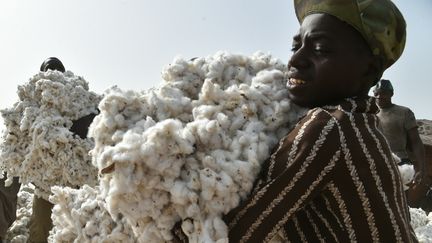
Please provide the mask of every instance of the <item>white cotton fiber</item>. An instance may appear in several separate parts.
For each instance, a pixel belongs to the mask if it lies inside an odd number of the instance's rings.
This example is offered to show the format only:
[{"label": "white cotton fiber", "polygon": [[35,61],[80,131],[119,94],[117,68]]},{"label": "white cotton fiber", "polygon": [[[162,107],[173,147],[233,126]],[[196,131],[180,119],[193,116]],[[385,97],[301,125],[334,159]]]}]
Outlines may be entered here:
[{"label": "white cotton fiber", "polygon": [[116,87],[109,89],[100,104],[101,113],[95,119],[88,134],[95,139],[95,147],[92,152],[94,165],[101,171],[110,171],[100,176],[100,189],[107,202],[106,206],[111,215],[122,215],[130,225],[140,242],[164,242],[172,239],[171,229],[178,220],[187,219],[182,226],[186,231],[191,242],[213,242],[226,240],[228,230],[220,217],[237,206],[249,193],[262,163],[269,157],[270,151],[295,123],[304,112],[292,104],[288,98],[284,73],[286,67],[278,60],[267,54],[259,52],[251,56],[236,55],[224,52],[219,52],[214,55],[189,61],[177,57],[161,74],[165,81],[154,89],[140,92],[122,90]]},{"label": "white cotton fiber", "polygon": [[10,108],[1,111],[6,127],[0,147],[0,173],[7,172],[9,180],[15,176],[19,176],[21,184],[32,183],[36,186],[35,194],[47,199],[50,194],[50,187],[55,185],[76,187],[85,184],[95,185],[98,171],[91,164],[91,158],[88,153],[94,146],[92,139],[82,139],[70,132],[72,121],[76,120],[91,113],[97,113],[97,105],[102,97],[89,91],[88,84],[82,77],[76,76],[70,71],[63,73],[51,70],[46,72],[41,72],[32,77],[28,82],[23,85],[18,86],[19,101]]}]

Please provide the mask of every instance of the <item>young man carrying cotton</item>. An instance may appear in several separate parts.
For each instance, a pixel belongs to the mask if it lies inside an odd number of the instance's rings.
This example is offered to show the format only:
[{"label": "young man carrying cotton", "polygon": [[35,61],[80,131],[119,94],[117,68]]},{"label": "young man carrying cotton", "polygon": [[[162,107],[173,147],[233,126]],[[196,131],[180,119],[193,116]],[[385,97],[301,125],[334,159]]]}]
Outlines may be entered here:
[{"label": "young man carrying cotton", "polygon": [[410,224],[410,218],[397,167],[393,161],[384,137],[377,129],[377,107],[373,98],[367,96],[370,89],[380,78],[385,69],[394,63],[401,55],[405,44],[405,22],[397,8],[388,0],[363,1],[311,0],[295,0],[296,15],[301,23],[299,33],[293,38],[293,54],[288,64],[288,86],[293,102],[312,109],[285,138],[264,168],[262,177],[258,182],[256,192],[236,210],[227,215],[230,232],[229,239],[233,242],[258,242],[271,240],[279,231],[287,241],[296,242],[417,242]]},{"label": "young man carrying cotton", "polygon": [[[32,208],[32,214],[29,223],[29,243],[34,243],[47,242],[48,235],[52,227],[52,221],[51,217],[52,209],[54,205],[50,202],[42,198],[35,195],[34,198]],[[96,114],[90,114],[74,121],[70,131],[79,136],[80,138],[85,139],[87,135],[88,128]],[[56,70],[65,73],[65,68],[62,62],[58,58],[54,57],[50,57],[43,62],[40,68],[40,71],[45,72],[49,70]]]},{"label": "young man carrying cotton", "polygon": [[[301,25],[298,34],[294,36],[292,48],[293,54],[288,64],[288,88],[292,101],[311,110],[282,141],[269,160],[264,164],[261,176],[257,181],[251,195],[237,208],[226,215],[224,219],[229,228],[229,242],[266,242],[276,239],[289,242],[418,242],[410,225],[410,217],[397,166],[392,159],[391,152],[382,134],[377,127],[378,121],[376,115],[378,109],[373,98],[368,96],[369,89],[381,78],[383,72],[401,56],[405,42],[405,22],[399,10],[388,0],[294,0],[296,13]],[[179,231],[174,230],[177,237]]]}]

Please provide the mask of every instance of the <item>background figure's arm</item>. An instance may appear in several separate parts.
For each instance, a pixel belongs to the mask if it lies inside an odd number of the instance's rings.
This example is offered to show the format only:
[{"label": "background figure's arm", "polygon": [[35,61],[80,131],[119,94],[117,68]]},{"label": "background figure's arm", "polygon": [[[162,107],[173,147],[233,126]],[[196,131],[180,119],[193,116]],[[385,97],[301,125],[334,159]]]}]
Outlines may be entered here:
[{"label": "background figure's arm", "polygon": [[427,168],[425,162],[425,152],[423,144],[416,127],[415,127],[408,130],[407,138],[408,142],[407,145],[407,149],[409,153],[412,157],[411,160],[414,166],[415,171],[416,173],[415,178],[415,182],[420,184],[421,180],[423,180],[426,175],[425,170],[426,172]]},{"label": "background figure's arm", "polygon": [[92,122],[94,118],[97,114],[96,114],[93,113],[86,116],[82,117],[77,120],[73,121],[73,124],[71,128],[70,129],[71,132],[79,136],[80,136],[81,139],[85,139],[87,136],[88,131],[89,127]]}]

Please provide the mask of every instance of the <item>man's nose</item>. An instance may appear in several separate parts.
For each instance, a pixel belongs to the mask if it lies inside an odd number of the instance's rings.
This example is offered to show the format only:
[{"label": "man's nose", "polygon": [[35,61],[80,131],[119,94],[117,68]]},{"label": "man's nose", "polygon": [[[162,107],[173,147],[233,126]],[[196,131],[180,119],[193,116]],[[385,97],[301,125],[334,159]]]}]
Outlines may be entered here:
[{"label": "man's nose", "polygon": [[310,64],[309,60],[307,59],[306,50],[302,47],[293,53],[288,63],[288,67],[294,67],[298,69],[307,68]]}]

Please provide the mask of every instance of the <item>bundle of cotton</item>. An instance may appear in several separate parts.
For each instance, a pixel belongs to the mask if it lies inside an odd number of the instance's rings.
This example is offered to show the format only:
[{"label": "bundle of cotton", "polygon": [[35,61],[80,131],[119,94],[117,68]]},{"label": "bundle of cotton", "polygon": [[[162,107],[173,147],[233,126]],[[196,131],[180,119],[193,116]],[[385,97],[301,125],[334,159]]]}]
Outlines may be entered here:
[{"label": "bundle of cotton", "polygon": [[34,187],[32,184],[27,184],[25,185],[21,185],[20,191],[18,193],[17,207],[16,214],[16,219],[8,230],[5,238],[5,242],[16,243],[26,243],[29,235],[29,231],[28,226],[32,212],[32,203],[33,199]]},{"label": "bundle of cotton", "polygon": [[12,108],[6,109],[1,111],[6,127],[1,145],[0,164],[0,172],[6,171],[9,177],[8,182],[15,176],[19,176],[21,183],[25,184],[31,182],[36,186],[35,194],[47,199],[50,193],[50,187],[55,185],[76,187],[85,184],[95,184],[97,180],[97,170],[91,164],[91,158],[88,153],[95,143],[89,139],[83,139],[69,131],[74,121],[91,113],[97,113],[97,105],[102,97],[89,90],[88,83],[82,77],[76,76],[70,71],[63,73],[57,71],[39,72],[28,81],[28,83],[18,87],[19,101],[14,104]]},{"label": "bundle of cotton", "polygon": [[134,234],[128,224],[125,223],[125,219],[118,215],[113,219],[106,209],[106,203],[99,192],[98,187],[94,188],[85,185],[79,189],[74,189],[66,187],[58,187],[56,186],[52,188],[53,194],[49,199],[55,205],[52,211],[53,229],[50,231],[49,242],[101,242],[107,243],[113,242],[135,242]]},{"label": "bundle of cotton", "polygon": [[212,56],[188,61],[177,57],[163,72],[164,82],[157,88],[145,92],[123,91],[117,88],[109,89],[100,104],[101,114],[96,117],[90,128],[89,135],[95,138],[95,147],[92,152],[93,161],[103,174],[100,180],[101,191],[106,198],[107,208],[112,215],[123,214],[141,242],[160,242],[172,239],[171,229],[177,220],[184,219],[182,227],[191,242],[209,242],[227,239],[227,228],[220,216],[236,206],[250,191],[261,165],[277,142],[305,111],[293,106],[288,98],[284,76],[285,66],[278,60],[267,54],[257,53],[249,57],[219,52]]}]

